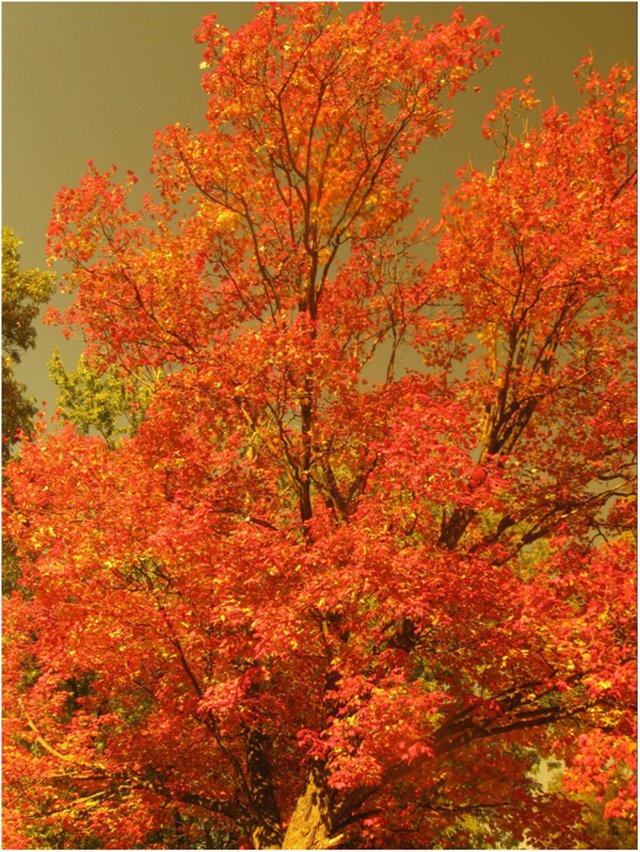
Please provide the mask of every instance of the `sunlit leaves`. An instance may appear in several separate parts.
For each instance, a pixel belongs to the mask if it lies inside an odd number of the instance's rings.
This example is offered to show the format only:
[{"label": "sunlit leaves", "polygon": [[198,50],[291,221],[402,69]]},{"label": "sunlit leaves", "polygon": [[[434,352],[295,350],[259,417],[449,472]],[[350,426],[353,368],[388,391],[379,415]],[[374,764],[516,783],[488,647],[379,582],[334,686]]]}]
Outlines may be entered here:
[{"label": "sunlit leaves", "polygon": [[[135,180],[90,168],[78,189],[60,191],[50,229],[50,252],[71,264],[66,281],[77,297],[65,320],[85,331],[90,349],[76,379],[65,375],[67,426],[28,445],[10,474],[8,526],[25,564],[22,583],[10,600],[6,665],[11,692],[9,801],[37,842],[43,824],[71,833],[71,818],[85,820],[103,843],[209,843],[212,819],[239,842],[278,846],[306,792],[320,789],[323,830],[345,830],[352,846],[406,840],[423,848],[471,842],[484,826],[492,839],[553,843],[568,820],[577,839],[579,805],[556,791],[543,795],[532,774],[545,754],[567,762],[573,789],[615,788],[611,816],[631,812],[627,770],[634,677],[633,440],[632,347],[629,319],[633,304],[634,116],[628,73],[615,69],[606,80],[585,66],[585,105],[573,119],[553,109],[521,135],[509,120],[511,106],[527,111],[537,105],[531,86],[501,95],[496,108],[510,127],[493,174],[466,171],[432,234],[439,239],[439,260],[429,268],[423,255],[429,224],[407,231],[414,189],[403,182],[402,165],[421,142],[447,130],[450,96],[494,56],[497,35],[482,18],[467,23],[460,13],[432,30],[384,22],[379,6],[369,3],[344,18],[330,5],[263,6],[250,24],[232,35],[208,17],[199,31],[209,105],[205,131],[174,125],[157,135],[153,168],[160,200],[144,199],[138,213],[128,207]],[[144,402],[145,417],[118,442],[80,433],[97,424],[107,436],[130,401]],[[62,797],[53,814],[47,807],[62,771]],[[33,794],[25,806],[19,779],[30,772]],[[602,775],[609,754],[623,769]],[[138,401],[143,378],[154,386]]]}]

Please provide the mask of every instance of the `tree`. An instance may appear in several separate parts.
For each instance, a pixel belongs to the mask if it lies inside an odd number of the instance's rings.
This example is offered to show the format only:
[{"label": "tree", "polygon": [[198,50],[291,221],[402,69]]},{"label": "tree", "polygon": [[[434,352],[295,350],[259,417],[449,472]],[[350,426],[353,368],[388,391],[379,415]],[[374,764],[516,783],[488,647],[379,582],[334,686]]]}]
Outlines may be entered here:
[{"label": "tree", "polygon": [[[34,269],[21,271],[19,250],[21,242],[11,229],[3,226],[2,233],[2,462],[3,468],[11,459],[22,434],[30,434],[33,430],[37,409],[33,400],[26,396],[27,387],[15,378],[14,367],[20,362],[23,352],[34,346],[36,334],[33,324],[39,310],[38,306],[46,302],[54,289],[55,274]],[[13,541],[2,533],[2,583],[3,595],[15,587],[20,570]]]},{"label": "tree", "polygon": [[89,365],[84,357],[80,357],[75,371],[67,372],[58,351],[54,350],[49,365],[50,377],[59,387],[56,416],[64,422],[72,423],[81,434],[88,434],[93,430],[97,432],[111,445],[115,445],[122,436],[134,433],[144,415],[147,400],[157,377],[147,375],[142,379],[123,378],[115,366]]},{"label": "tree", "polygon": [[39,310],[39,306],[47,301],[53,292],[55,277],[53,273],[33,269],[21,271],[19,249],[21,242],[9,228],[3,226],[2,235],[2,401],[3,438],[2,455],[3,463],[9,461],[20,432],[29,433],[33,428],[33,419],[37,412],[35,405],[26,395],[26,386],[15,379],[14,366],[20,362],[22,353],[35,345],[36,334],[33,324]]},{"label": "tree", "polygon": [[[91,164],[80,186],[56,198],[49,234],[49,257],[66,259],[75,301],[63,321],[84,329],[89,364],[112,365],[123,377],[161,368],[142,423],[116,446],[67,425],[29,444],[10,472],[8,526],[21,547],[24,577],[6,610],[5,826],[13,843],[147,847],[210,846],[215,832],[228,832],[227,845],[287,848],[464,846],[529,841],[565,846],[584,837],[575,790],[607,791],[609,816],[626,817],[633,807],[635,561],[633,556],[634,426],[635,101],[629,70],[616,67],[603,79],[588,61],[577,72],[585,102],[574,118],[553,108],[516,134],[514,115],[537,108],[531,86],[500,94],[484,131],[500,143],[493,175],[467,169],[435,229],[439,257],[430,266],[423,257],[431,226],[408,227],[413,189],[402,181],[403,164],[425,138],[444,134],[450,121],[448,101],[496,52],[497,33],[481,18],[425,28],[383,22],[379,5],[368,4],[344,18],[330,5],[265,6],[234,36],[208,17],[198,31],[209,103],[205,132],[174,125],[157,135],[154,167],[160,200],[145,197],[139,213],[126,206],[134,175],[121,184]],[[541,790],[535,768],[548,755],[567,765],[572,795]]]}]

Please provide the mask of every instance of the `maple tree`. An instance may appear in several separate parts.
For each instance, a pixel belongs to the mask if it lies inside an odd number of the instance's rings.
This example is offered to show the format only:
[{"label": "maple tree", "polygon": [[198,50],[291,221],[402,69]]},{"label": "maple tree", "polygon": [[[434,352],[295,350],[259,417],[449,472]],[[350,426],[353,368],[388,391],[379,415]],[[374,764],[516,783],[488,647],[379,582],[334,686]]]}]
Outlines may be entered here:
[{"label": "maple tree", "polygon": [[[198,31],[209,103],[206,131],[174,125],[157,135],[153,169],[159,194],[133,212],[126,200],[137,179],[90,167],[79,187],[58,193],[49,231],[49,256],[67,261],[66,285],[76,296],[63,321],[86,334],[88,364],[118,376],[133,400],[142,382],[149,392],[134,432],[113,442],[67,422],[31,441],[9,471],[7,527],[22,555],[22,581],[5,606],[5,845],[288,848],[465,846],[498,842],[565,845],[583,838],[579,792],[606,796],[604,819],[629,820],[634,804],[635,643],[634,472],[635,99],[630,70],[617,67],[602,78],[588,60],[576,72],[584,101],[574,118],[554,107],[516,133],[518,114],[539,109],[531,84],[499,94],[483,131],[499,144],[492,174],[467,169],[444,204],[441,222],[410,227],[414,188],[403,181],[403,165],[424,139],[445,134],[452,118],[448,102],[497,52],[498,33],[483,18],[425,27],[383,21],[379,5],[368,4],[343,18],[332,5],[265,6],[235,35],[208,16]],[[549,755],[565,765],[564,788],[542,792],[535,769]],[[427,264],[423,246],[437,239],[438,259]]]}]

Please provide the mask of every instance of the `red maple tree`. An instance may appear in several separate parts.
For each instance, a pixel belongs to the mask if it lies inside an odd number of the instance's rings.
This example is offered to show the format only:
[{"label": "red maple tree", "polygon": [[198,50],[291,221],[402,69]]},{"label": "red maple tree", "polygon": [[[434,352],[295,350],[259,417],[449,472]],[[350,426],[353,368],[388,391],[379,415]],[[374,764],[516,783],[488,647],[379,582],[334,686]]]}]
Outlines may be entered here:
[{"label": "red maple tree", "polygon": [[[154,382],[142,425],[115,447],[65,425],[28,442],[7,472],[7,528],[22,556],[21,584],[5,603],[5,845],[326,848],[339,845],[401,848],[528,842],[551,846],[580,842],[579,792],[605,797],[607,818],[629,817],[633,806],[635,651],[634,467],[635,98],[628,69],[615,68],[603,79],[587,61],[576,72],[584,103],[574,118],[553,107],[516,134],[517,113],[538,108],[531,85],[500,94],[484,128],[501,152],[491,175],[467,169],[434,231],[425,223],[409,230],[413,188],[403,182],[403,164],[425,138],[445,134],[451,118],[448,100],[495,55],[498,36],[482,18],[425,28],[383,21],[379,5],[368,4],[343,18],[332,5],[306,3],[283,8],[269,4],[235,35],[207,17],[196,34],[204,53],[208,129],[198,133],[176,124],[157,135],[154,165],[159,201],[146,196],[138,213],[126,206],[134,175],[121,182],[91,166],[78,188],[58,194],[49,231],[49,257],[66,260],[75,301],[63,321],[86,334],[88,359],[118,368],[129,383]],[[543,792],[535,768],[548,757],[565,763],[565,791]],[[438,260],[428,265],[422,246],[437,237]]]}]

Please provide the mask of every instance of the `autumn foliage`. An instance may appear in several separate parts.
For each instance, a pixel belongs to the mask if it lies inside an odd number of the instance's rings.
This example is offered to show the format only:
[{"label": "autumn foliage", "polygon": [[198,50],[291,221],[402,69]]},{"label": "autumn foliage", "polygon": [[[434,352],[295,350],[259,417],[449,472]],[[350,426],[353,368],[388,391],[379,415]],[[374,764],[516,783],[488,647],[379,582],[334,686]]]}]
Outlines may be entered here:
[{"label": "autumn foliage", "polygon": [[[88,360],[125,378],[131,400],[144,387],[144,415],[131,435],[113,443],[64,422],[26,445],[8,471],[6,527],[23,557],[20,587],[5,601],[5,845],[325,848],[336,845],[399,848],[530,842],[551,847],[584,843],[581,796],[602,797],[607,820],[631,819],[635,797],[634,337],[636,117],[630,70],[618,67],[602,78],[588,60],[575,72],[584,103],[574,117],[555,107],[540,113],[531,84],[500,94],[483,130],[499,144],[491,174],[467,169],[444,204],[441,222],[412,224],[414,188],[403,181],[403,166],[424,140],[445,134],[451,120],[450,99],[495,56],[498,35],[482,17],[468,23],[460,13],[433,29],[385,22],[375,3],[344,16],[330,5],[265,6],[235,35],[207,17],[198,32],[209,104],[204,132],[175,124],[157,135],[153,163],[157,192],[134,210],[127,202],[137,179],[90,166],[79,187],[58,193],[49,231],[49,256],[66,262],[66,286],[76,298],[62,322],[85,333]],[[564,762],[564,787],[543,792],[535,771],[543,758]]]}]

